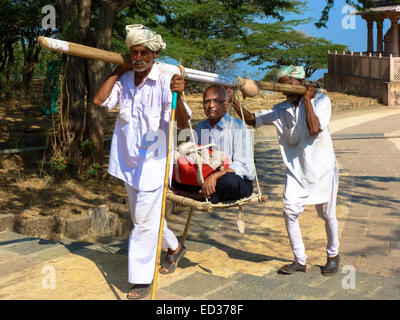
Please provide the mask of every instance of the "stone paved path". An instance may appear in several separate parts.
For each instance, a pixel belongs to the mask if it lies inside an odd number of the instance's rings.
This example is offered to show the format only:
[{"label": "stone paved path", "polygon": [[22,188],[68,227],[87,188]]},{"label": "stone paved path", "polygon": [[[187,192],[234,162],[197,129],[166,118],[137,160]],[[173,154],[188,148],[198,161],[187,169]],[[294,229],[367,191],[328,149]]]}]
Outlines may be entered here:
[{"label": "stone paved path", "polygon": [[[400,160],[400,138],[350,139],[358,135],[391,133],[395,136],[399,129],[400,110],[388,110],[379,114],[368,112],[334,116],[331,125],[336,153],[340,168],[340,182],[337,212],[339,222],[342,262],[341,272],[331,277],[321,277],[320,268],[325,262],[325,235],[323,222],[317,216],[314,208],[307,208],[301,218],[301,224],[305,246],[309,257],[307,273],[288,276],[277,274],[279,267],[293,259],[282,216],[281,196],[284,170],[276,142],[257,142],[255,155],[262,191],[270,197],[268,204],[255,204],[245,209],[246,235],[241,235],[236,229],[236,210],[221,210],[208,214],[197,212],[193,217],[189,236],[186,245],[188,250],[175,273],[168,276],[160,275],[156,299],[360,299],[400,299]],[[127,278],[127,240],[114,238],[103,239],[99,244],[71,241],[55,242],[3,231],[0,235],[0,299],[124,299],[128,289]],[[181,235],[188,211],[177,208],[169,218],[169,227]]]},{"label": "stone paved path", "polygon": [[[355,142],[354,140],[341,140],[335,141],[335,147],[337,151],[337,158],[342,167],[342,178],[344,182],[341,189],[341,201],[349,203],[350,209],[342,236],[342,244],[341,249],[346,259],[342,262],[358,266],[357,269],[372,273],[399,278],[400,273],[400,149],[397,145],[400,139],[366,139]],[[382,117],[377,120],[368,122],[340,131],[341,134],[361,133],[374,133],[378,132],[393,133],[400,132],[400,115]]]}]

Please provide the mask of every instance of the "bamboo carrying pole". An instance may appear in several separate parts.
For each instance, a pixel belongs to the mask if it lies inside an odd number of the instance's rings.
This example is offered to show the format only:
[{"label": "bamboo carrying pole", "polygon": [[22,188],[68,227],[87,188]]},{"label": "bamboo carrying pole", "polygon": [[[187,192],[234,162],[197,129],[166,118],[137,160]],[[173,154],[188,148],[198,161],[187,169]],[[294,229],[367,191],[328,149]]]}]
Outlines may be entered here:
[{"label": "bamboo carrying pole", "polygon": [[158,239],[156,258],[152,289],[151,299],[154,300],[156,292],[158,275],[158,270],[160,265],[161,249],[162,240],[164,223],[165,218],[166,202],[167,191],[169,183],[170,156],[172,145],[174,128],[173,124],[175,120],[175,115],[177,104],[177,92],[173,92],[172,106],[169,133],[168,145],[167,154],[167,158],[165,170],[165,174],[163,194],[162,203],[160,223]]},{"label": "bamboo carrying pole", "polygon": [[[264,90],[298,94],[304,94],[306,90],[306,86],[299,86],[262,81],[256,81],[249,79],[244,79],[237,77],[226,77],[218,74],[205,72],[187,68],[185,68],[185,79],[213,84],[218,84],[233,87],[237,87],[249,97],[253,97],[259,94],[259,89]],[[45,37],[39,35],[38,40],[39,45],[43,48],[58,52],[89,59],[97,60],[118,65],[126,65],[131,63],[128,56],[124,56],[118,53],[87,46],[71,42]],[[168,68],[169,64],[162,64]]]},{"label": "bamboo carrying pole", "polygon": [[40,36],[38,38],[38,42],[41,47],[47,49],[57,52],[65,53],[71,55],[89,59],[98,60],[114,64],[121,65],[130,63],[120,54],[113,52],[96,48],[75,43],[56,39]]},{"label": "bamboo carrying pole", "polygon": [[286,84],[262,81],[257,81],[258,88],[261,90],[273,91],[286,93],[290,93],[302,95],[306,92],[307,88],[304,86],[297,86]]}]

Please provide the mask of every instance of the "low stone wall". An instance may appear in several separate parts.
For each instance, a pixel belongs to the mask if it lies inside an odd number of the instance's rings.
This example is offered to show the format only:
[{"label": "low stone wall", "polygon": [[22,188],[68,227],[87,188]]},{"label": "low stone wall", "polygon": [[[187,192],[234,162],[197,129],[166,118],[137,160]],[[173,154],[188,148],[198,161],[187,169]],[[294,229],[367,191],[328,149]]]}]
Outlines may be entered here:
[{"label": "low stone wall", "polygon": [[101,205],[101,206],[89,209],[87,214],[83,214],[76,217],[65,218],[57,216],[41,216],[24,219],[20,215],[8,214],[0,214],[0,232],[5,231],[12,231],[31,236],[43,238],[51,240],[60,240],[67,238],[77,240],[95,240],[102,237],[113,236],[124,238],[128,238],[132,228],[132,222],[128,211],[126,216],[122,217],[112,212],[110,212],[107,205]]},{"label": "low stone wall", "polygon": [[400,82],[387,82],[379,80],[354,76],[328,73],[324,74],[324,87],[329,91],[334,91],[379,99],[382,104],[392,107],[400,107]]},{"label": "low stone wall", "polygon": [[390,82],[391,83],[387,83],[388,99],[389,100],[388,105],[390,106],[394,106],[399,107],[400,105],[400,83],[396,83]]},{"label": "low stone wall", "polygon": [[[59,241],[65,238],[82,241],[95,241],[100,238],[113,236],[116,237],[128,239],[130,235],[133,225],[129,210],[117,214],[110,211],[107,205],[101,205],[98,207],[90,208],[87,213],[72,217],[66,218],[58,216],[41,216],[25,218],[21,215],[17,214],[0,214],[0,232],[7,231],[15,232],[34,237],[42,238],[50,240]],[[171,201],[167,201],[165,217],[168,217],[174,207]]]},{"label": "low stone wall", "polygon": [[389,100],[388,94],[387,83],[382,81],[365,78],[358,77],[346,75],[337,74],[329,73],[324,74],[324,84],[325,88],[329,91],[335,91],[344,93],[353,94],[359,95],[367,97],[371,97],[379,99],[383,104],[388,105]]}]

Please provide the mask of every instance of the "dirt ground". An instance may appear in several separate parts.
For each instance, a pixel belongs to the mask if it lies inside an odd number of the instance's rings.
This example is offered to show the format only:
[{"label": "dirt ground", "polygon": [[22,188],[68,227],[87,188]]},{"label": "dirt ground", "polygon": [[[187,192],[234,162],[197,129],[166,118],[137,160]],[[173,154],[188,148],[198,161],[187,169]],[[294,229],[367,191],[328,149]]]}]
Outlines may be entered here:
[{"label": "dirt ground", "polygon": [[[0,101],[0,215],[11,213],[19,215],[23,219],[38,216],[56,215],[67,217],[74,215],[85,214],[89,208],[105,204],[109,205],[109,210],[116,213],[127,210],[127,199],[123,185],[120,181],[106,174],[102,181],[91,179],[81,180],[71,179],[60,182],[52,177],[46,172],[40,169],[40,162],[44,155],[43,151],[1,154],[3,150],[40,146],[45,146],[47,133],[52,125],[51,116],[42,115],[40,111],[41,105],[41,85],[34,83],[30,99],[15,99],[11,101]],[[327,92],[332,101],[333,112],[342,112],[362,108],[386,108],[374,99],[358,97],[334,92]],[[249,110],[253,111],[270,108],[275,104],[284,100],[284,96],[280,94],[262,94],[255,98],[247,99],[244,104]],[[187,102],[193,111],[193,123],[204,118],[201,100],[201,94],[186,95]],[[111,112],[109,118],[106,135],[111,137],[117,112]],[[106,154],[106,160],[103,167],[106,172],[108,158]],[[110,143],[106,143],[106,153],[108,154]]]}]

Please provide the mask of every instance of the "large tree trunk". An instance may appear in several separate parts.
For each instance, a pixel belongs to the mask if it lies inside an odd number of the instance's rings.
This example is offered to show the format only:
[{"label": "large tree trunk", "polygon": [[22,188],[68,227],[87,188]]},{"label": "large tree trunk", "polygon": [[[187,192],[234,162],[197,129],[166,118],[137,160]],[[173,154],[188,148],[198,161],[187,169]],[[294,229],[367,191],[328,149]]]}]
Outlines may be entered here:
[{"label": "large tree trunk", "polygon": [[26,93],[29,93],[30,86],[34,71],[37,64],[39,60],[39,54],[41,50],[41,47],[37,45],[36,40],[36,36],[35,38],[33,34],[28,37],[28,41],[26,44],[26,37],[21,36],[21,42],[24,53],[23,79],[23,85]]},{"label": "large tree trunk", "polygon": [[[111,73],[111,65],[100,61],[96,61],[88,60],[88,106],[87,131],[91,141],[96,149],[96,162],[103,163],[104,147],[104,129],[106,125],[107,117],[107,112],[105,108],[100,108],[92,103],[93,98],[98,89],[107,76]],[[102,0],[100,6],[98,32],[95,45],[98,48],[111,51],[112,29],[116,14],[135,1],[136,0],[122,0],[118,1],[108,0]]]},{"label": "large tree trunk", "polygon": [[[86,85],[87,81],[86,74],[86,60],[82,58],[66,55],[63,58],[65,63],[64,70],[64,81],[61,89],[62,95],[62,104],[60,110],[60,121],[58,125],[58,130],[57,140],[53,146],[53,155],[56,159],[61,157],[68,161],[72,160],[79,161],[75,163],[82,163],[79,158],[80,150],[80,145],[85,134],[84,129],[86,120],[86,104],[85,100],[87,93]],[[79,12],[88,5],[90,10],[90,0],[83,0],[80,4],[76,1],[72,0],[60,0],[59,7],[61,27],[64,30],[67,26],[71,29],[68,24],[75,19]],[[84,41],[90,19],[86,25],[71,26],[76,29],[69,33],[69,37],[65,40],[81,43]]]},{"label": "large tree trunk", "polygon": [[23,75],[23,85],[26,93],[30,94],[29,93],[30,86],[36,66],[39,61],[39,55],[42,49],[37,43],[37,39],[38,35],[49,36],[54,32],[50,29],[42,31],[38,34],[38,32],[35,32],[33,27],[30,27],[26,30],[23,29],[20,33],[20,42],[23,50],[24,56],[24,63],[22,75]]},{"label": "large tree trunk", "polygon": [[[98,61],[88,60],[67,55],[64,73],[64,82],[62,90],[63,98],[58,134],[63,155],[69,159],[77,159],[81,152],[80,146],[87,138],[95,149],[94,159],[90,148],[83,155],[80,164],[87,165],[91,161],[102,164],[104,149],[104,129],[107,117],[107,111],[92,104],[94,94],[111,70],[111,65]],[[136,0],[123,0],[119,1],[101,0],[96,3],[100,4],[97,34],[93,34],[89,28],[92,11],[91,12],[92,0],[60,0],[59,7],[62,28],[69,26],[68,41],[86,44],[107,50],[111,49],[112,26],[117,13]],[[71,30],[70,21],[78,21],[76,28],[80,30]],[[71,150],[71,145],[77,147]]]},{"label": "large tree trunk", "polygon": [[[96,92],[106,77],[111,71],[111,65],[100,61],[87,60],[88,70],[88,78],[90,79],[88,83],[88,107],[87,130],[89,136],[96,150],[96,157],[95,161],[100,164],[103,163],[104,147],[104,129],[106,125],[107,116],[107,112],[105,108],[100,108],[92,103],[93,99]],[[105,50],[111,50],[112,27],[117,11],[117,2],[102,1],[99,14],[99,21],[100,21],[96,43],[96,47]]]}]

